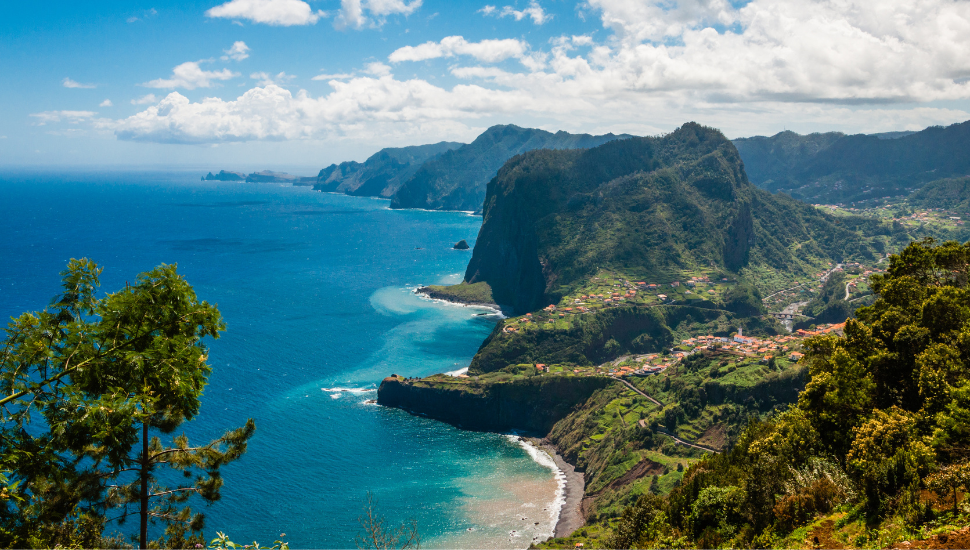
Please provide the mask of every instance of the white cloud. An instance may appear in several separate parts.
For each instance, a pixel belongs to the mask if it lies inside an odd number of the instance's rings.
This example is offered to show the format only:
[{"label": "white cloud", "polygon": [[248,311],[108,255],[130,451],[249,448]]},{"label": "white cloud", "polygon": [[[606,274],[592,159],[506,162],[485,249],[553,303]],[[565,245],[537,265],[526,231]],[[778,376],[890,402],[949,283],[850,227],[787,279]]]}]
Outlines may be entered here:
[{"label": "white cloud", "polygon": [[294,75],[289,75],[284,72],[281,72],[274,76],[264,72],[255,72],[250,75],[250,78],[258,81],[257,85],[261,86],[265,86],[273,84],[280,85],[284,85],[295,77]]},{"label": "white cloud", "polygon": [[148,19],[157,15],[157,10],[153,8],[142,12],[142,17],[135,16],[131,16],[126,19],[126,23],[133,23],[143,19],[142,18]]},{"label": "white cloud", "polygon": [[341,8],[334,22],[334,26],[339,29],[348,28],[359,29],[369,26],[377,28],[383,25],[388,15],[409,15],[422,6],[422,0],[412,0],[408,2],[401,0],[341,0]]},{"label": "white cloud", "polygon": [[215,81],[223,81],[239,76],[239,73],[234,73],[227,68],[220,71],[208,71],[201,69],[198,62],[185,62],[175,67],[171,78],[165,79],[156,79],[142,84],[142,86],[153,88],[183,88],[191,90],[197,88],[207,88],[212,86]]},{"label": "white cloud", "polygon": [[131,100],[131,104],[136,105],[140,105],[156,103],[159,99],[153,94],[148,94],[141,97]]},{"label": "white cloud", "polygon": [[430,59],[460,55],[466,55],[487,63],[492,63],[511,58],[524,58],[529,48],[528,44],[523,41],[512,39],[505,39],[483,40],[479,42],[469,42],[460,36],[450,36],[443,39],[438,43],[429,42],[416,46],[406,46],[398,49],[391,53],[388,59],[393,63],[397,63],[405,61],[421,61]]},{"label": "white cloud", "polygon": [[[740,9],[722,0],[588,0],[587,17],[599,14],[607,36],[562,36],[537,49],[520,40],[486,40],[472,43],[459,36],[393,50],[387,63],[452,57],[455,63],[446,70],[463,83],[445,88],[420,79],[399,80],[385,63],[373,62],[350,74],[319,75],[314,79],[330,81],[332,92],[315,98],[304,91],[292,93],[272,83],[253,88],[231,101],[211,97],[194,103],[176,92],[131,118],[115,121],[98,119],[95,124],[129,140],[201,143],[254,140],[349,138],[373,140],[373,146],[388,143],[392,136],[420,136],[413,139],[443,139],[435,131],[461,133],[490,122],[509,121],[571,131],[622,131],[645,134],[667,131],[690,119],[722,128],[732,137],[780,131],[784,127],[798,131],[835,130],[865,132],[911,129],[970,120],[970,55],[970,3],[945,0],[884,0],[877,4],[860,0],[753,0]],[[523,65],[520,69],[489,64],[514,57]],[[366,3],[358,2],[363,17],[370,17]]]},{"label": "white cloud", "polygon": [[112,107],[113,105],[112,101],[110,99],[106,99],[100,103],[99,106],[102,107]]},{"label": "white cloud", "polygon": [[250,49],[243,41],[235,41],[231,47],[227,50],[224,50],[225,55],[220,58],[226,62],[230,59],[237,61],[241,61],[248,58]]},{"label": "white cloud", "polygon": [[314,24],[321,18],[327,16],[326,12],[319,10],[314,12],[309,4],[301,0],[230,0],[230,1],[212,8],[205,12],[206,16],[216,18],[243,19],[258,23],[281,26],[305,25]]},{"label": "white cloud", "polygon": [[[589,4],[602,12],[603,25],[614,31],[615,38],[609,49],[591,53],[585,60],[595,73],[610,72],[622,88],[644,93],[665,93],[677,90],[728,101],[773,100],[843,102],[927,101],[969,97],[970,89],[965,81],[970,75],[970,56],[959,54],[970,49],[970,3],[945,0],[885,0],[877,4],[862,0],[754,0],[738,10],[725,0],[684,0],[669,3],[622,0],[590,0]],[[729,31],[718,31],[710,25],[728,25]]]},{"label": "white cloud", "polygon": [[501,10],[497,10],[496,6],[492,5],[488,5],[477,11],[486,16],[495,15],[499,17],[512,17],[517,21],[527,18],[532,19],[533,23],[537,25],[541,25],[551,19],[553,16],[546,13],[536,0],[531,0],[527,8],[523,10],[517,10],[512,6],[504,6]]},{"label": "white cloud", "polygon": [[96,84],[83,84],[75,81],[68,77],[67,77],[62,80],[62,85],[66,88],[76,88],[91,89],[96,88]]},{"label": "white cloud", "polygon": [[353,77],[354,75],[351,73],[344,73],[326,74],[318,74],[310,79],[315,81],[332,80],[345,80]]},{"label": "white cloud", "polygon": [[391,68],[387,65],[380,62],[372,62],[365,65],[364,72],[373,76],[381,77],[383,76],[387,76],[391,74]]},{"label": "white cloud", "polygon": [[28,115],[37,119],[37,125],[45,125],[49,123],[55,123],[65,121],[72,124],[76,124],[82,121],[93,118],[98,113],[90,111],[61,110],[59,111],[47,111],[39,113],[35,113]]}]

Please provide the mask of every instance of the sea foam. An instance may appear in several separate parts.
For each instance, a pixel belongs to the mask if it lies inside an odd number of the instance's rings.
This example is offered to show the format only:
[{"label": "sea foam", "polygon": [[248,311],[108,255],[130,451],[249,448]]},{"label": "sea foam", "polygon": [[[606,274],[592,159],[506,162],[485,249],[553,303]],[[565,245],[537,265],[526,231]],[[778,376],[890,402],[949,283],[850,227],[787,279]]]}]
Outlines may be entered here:
[{"label": "sea foam", "polygon": [[554,497],[549,507],[550,513],[550,520],[547,531],[543,531],[539,534],[547,539],[553,538],[562,509],[565,503],[566,475],[557,465],[554,459],[543,449],[537,447],[528,441],[515,434],[510,434],[505,436],[512,442],[518,445],[538,464],[549,469],[553,472],[557,485]]}]

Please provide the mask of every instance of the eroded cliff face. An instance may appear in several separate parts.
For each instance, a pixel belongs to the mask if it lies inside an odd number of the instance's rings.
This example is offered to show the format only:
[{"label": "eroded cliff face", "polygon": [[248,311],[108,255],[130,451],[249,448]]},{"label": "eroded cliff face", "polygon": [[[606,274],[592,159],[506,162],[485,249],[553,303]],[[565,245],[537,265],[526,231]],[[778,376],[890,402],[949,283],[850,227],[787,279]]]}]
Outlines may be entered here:
[{"label": "eroded cliff face", "polygon": [[[534,151],[512,158],[489,184],[483,209],[484,219],[464,281],[489,283],[496,301],[520,313],[534,310],[557,298],[557,289],[588,276],[599,267],[628,267],[657,274],[679,271],[686,265],[723,264],[724,232],[740,203],[753,188],[747,181],[737,149],[718,131],[691,123],[662,138],[635,138],[611,142],[588,150]],[[743,234],[737,239],[744,249],[730,251],[744,259],[751,241]],[[750,223],[741,227],[750,230]]]},{"label": "eroded cliff face", "polygon": [[569,414],[575,406],[585,403],[596,390],[618,382],[602,377],[544,376],[501,383],[477,384],[473,381],[457,385],[431,384],[418,380],[410,381],[395,376],[383,379],[378,391],[378,403],[446,422],[465,429],[496,431],[524,430],[543,435],[549,432],[554,424]]}]

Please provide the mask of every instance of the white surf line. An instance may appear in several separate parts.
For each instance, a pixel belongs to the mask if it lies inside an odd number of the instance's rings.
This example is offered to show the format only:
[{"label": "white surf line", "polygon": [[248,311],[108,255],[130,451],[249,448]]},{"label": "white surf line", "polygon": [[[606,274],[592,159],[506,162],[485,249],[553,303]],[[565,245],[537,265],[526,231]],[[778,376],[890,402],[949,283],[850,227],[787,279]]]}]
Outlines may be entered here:
[{"label": "white surf line", "polygon": [[452,371],[446,372],[443,374],[454,377],[459,376],[465,374],[467,374],[469,367],[465,367]]},{"label": "white surf line", "polygon": [[320,390],[327,393],[328,393],[332,399],[339,399],[343,394],[360,395],[377,391],[376,387],[353,388],[335,387],[330,388],[324,387]]},{"label": "white surf line", "polygon": [[415,295],[420,299],[440,304],[456,307],[479,309],[486,310],[504,319],[505,317],[500,308],[485,305],[473,304],[468,304],[435,298],[433,298],[423,293],[419,293],[417,290],[427,285],[419,285],[413,289],[409,289],[411,293]]},{"label": "white surf line", "polygon": [[505,436],[510,440],[523,448],[535,462],[544,467],[548,468],[553,472],[557,483],[557,487],[554,498],[550,506],[552,510],[551,521],[548,527],[548,532],[537,533],[537,542],[542,542],[554,537],[556,526],[558,525],[562,510],[565,505],[566,475],[556,464],[554,459],[544,450],[537,447],[518,435],[509,434]]}]

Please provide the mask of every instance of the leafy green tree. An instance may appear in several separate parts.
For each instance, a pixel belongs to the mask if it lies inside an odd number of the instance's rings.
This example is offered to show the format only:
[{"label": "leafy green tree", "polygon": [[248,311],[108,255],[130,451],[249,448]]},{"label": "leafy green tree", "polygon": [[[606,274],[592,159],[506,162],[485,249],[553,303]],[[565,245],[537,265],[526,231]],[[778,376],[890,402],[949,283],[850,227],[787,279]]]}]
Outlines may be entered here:
[{"label": "leafy green tree", "polygon": [[[184,435],[170,436],[181,424],[197,415],[211,369],[203,337],[217,337],[225,327],[217,308],[197,298],[191,286],[177,273],[175,265],[164,265],[138,276],[135,284],[100,299],[96,297],[101,269],[89,260],[72,260],[63,274],[64,293],[42,312],[23,314],[9,325],[0,363],[0,388],[3,425],[0,442],[0,468],[10,472],[16,498],[3,501],[3,524],[13,526],[4,544],[65,544],[65,524],[87,534],[77,543],[87,546],[98,545],[102,530],[110,521],[139,516],[139,547],[147,549],[149,523],[165,523],[168,547],[203,541],[200,534],[186,539],[187,531],[201,531],[204,517],[183,505],[194,494],[209,503],[219,499],[222,482],[219,468],[241,456],[255,428],[252,421],[203,446],[191,446]],[[159,468],[170,468],[182,474],[183,483],[167,486],[159,479]],[[170,440],[164,445],[159,434]]]}]

